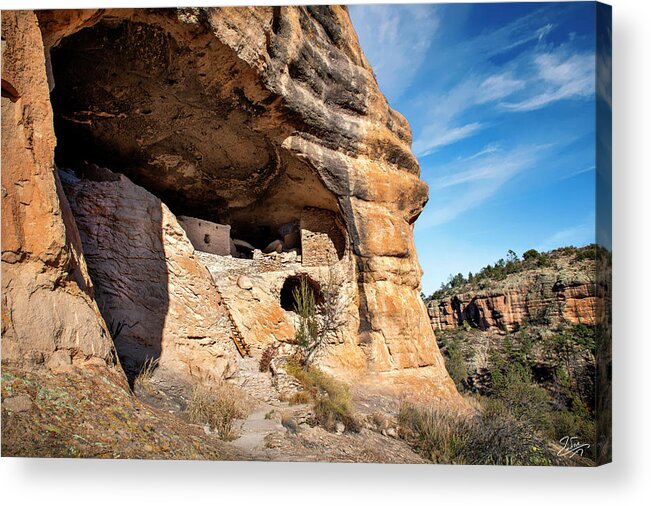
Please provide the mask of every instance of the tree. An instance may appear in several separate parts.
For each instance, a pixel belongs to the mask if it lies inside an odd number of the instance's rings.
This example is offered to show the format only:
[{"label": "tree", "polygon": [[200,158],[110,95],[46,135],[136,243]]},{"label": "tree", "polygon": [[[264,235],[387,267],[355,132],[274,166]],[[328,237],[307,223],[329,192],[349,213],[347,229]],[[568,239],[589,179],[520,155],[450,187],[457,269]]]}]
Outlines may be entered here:
[{"label": "tree", "polygon": [[540,256],[540,254],[537,250],[533,249],[532,249],[525,251],[523,254],[523,258],[525,261],[529,261],[529,260],[533,261],[537,260]]},{"label": "tree", "polygon": [[309,284],[306,276],[302,276],[298,287],[294,288],[293,293],[294,301],[294,308],[297,315],[296,336],[297,343],[303,351],[303,361],[305,365],[308,361],[309,357],[313,356],[321,345],[320,340],[315,298],[313,289]]},{"label": "tree", "polygon": [[337,275],[334,263],[330,262],[325,275],[321,277],[320,291],[321,295],[319,303],[317,303],[314,291],[306,276],[301,276],[300,285],[294,289],[295,311],[298,317],[296,328],[296,340],[302,351],[302,365],[307,368],[319,352],[328,342],[330,338],[339,335],[346,323],[346,309],[351,301],[342,294],[344,280]]}]

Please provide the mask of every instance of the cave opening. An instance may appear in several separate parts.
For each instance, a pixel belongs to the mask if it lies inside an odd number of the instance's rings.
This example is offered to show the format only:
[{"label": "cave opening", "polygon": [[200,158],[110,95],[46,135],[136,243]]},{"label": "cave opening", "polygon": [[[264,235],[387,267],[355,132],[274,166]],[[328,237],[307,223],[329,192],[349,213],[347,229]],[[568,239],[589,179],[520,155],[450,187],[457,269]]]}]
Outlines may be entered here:
[{"label": "cave opening", "polygon": [[280,306],[286,311],[295,312],[296,299],[295,294],[297,290],[300,290],[302,280],[305,280],[309,289],[313,294],[315,302],[317,305],[323,302],[323,295],[319,283],[317,282],[307,275],[303,274],[302,275],[290,276],[286,278],[280,292]]},{"label": "cave opening", "polygon": [[[161,357],[167,318],[172,298],[166,234],[169,221],[162,201],[176,218],[196,250],[239,258],[252,258],[254,250],[271,253],[297,251],[305,266],[306,250],[310,252],[313,267],[322,264],[324,246],[333,248],[341,260],[346,246],[345,228],[337,228],[341,215],[338,199],[324,184],[315,170],[288,148],[284,142],[294,129],[284,131],[277,111],[270,108],[279,98],[263,87],[230,48],[223,45],[205,27],[180,25],[168,13],[148,14],[147,23],[113,14],[62,39],[50,52],[50,87],[57,143],[55,158],[64,191],[76,222],[98,305],[114,340],[123,368],[137,372],[143,362]],[[293,277],[282,290],[281,302],[286,310],[293,311],[293,289],[301,280]],[[321,297],[317,282],[310,282],[316,296]]]},{"label": "cave opening", "polygon": [[[296,251],[301,254],[301,233],[297,228],[304,208],[313,207],[340,214],[338,200],[324,185],[314,170],[282,146],[283,136],[268,126],[267,106],[277,98],[268,91],[258,89],[256,103],[246,96],[256,85],[230,48],[224,46],[209,34],[196,34],[197,27],[188,27],[189,34],[180,33],[177,24],[167,25],[164,17],[148,23],[114,17],[108,17],[65,38],[51,50],[51,98],[57,142],[55,160],[58,167],[75,170],[77,177],[85,177],[90,165],[104,167],[122,174],[160,199],[178,217],[187,217],[230,228],[230,245],[216,244],[224,234],[204,232],[192,241],[196,249],[209,252],[217,250],[242,258],[251,258],[254,248],[266,253]],[[206,49],[199,52],[188,44],[188,38],[202,39]]]}]

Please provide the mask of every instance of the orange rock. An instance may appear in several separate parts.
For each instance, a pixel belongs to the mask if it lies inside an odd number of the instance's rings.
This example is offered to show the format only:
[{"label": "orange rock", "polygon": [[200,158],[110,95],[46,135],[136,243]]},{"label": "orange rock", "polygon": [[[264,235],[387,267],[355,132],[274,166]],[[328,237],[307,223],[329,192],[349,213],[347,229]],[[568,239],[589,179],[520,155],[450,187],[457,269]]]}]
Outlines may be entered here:
[{"label": "orange rock", "polygon": [[[221,214],[245,222],[264,217],[287,221],[307,205],[337,212],[346,229],[352,268],[351,283],[356,285],[355,331],[328,355],[334,364],[365,365],[359,374],[387,374],[400,385],[399,375],[430,383],[431,391],[455,404],[463,404],[444,368],[420,295],[420,271],[413,240],[413,224],[427,200],[427,185],[419,179],[419,164],[410,150],[411,134],[407,120],[389,107],[362,52],[345,7],[314,6],[157,10],[40,11],[34,12],[3,12],[3,36],[6,40],[3,76],[9,98],[3,98],[3,309],[12,326],[3,342],[3,359],[21,361],[33,351],[44,359],[61,346],[108,360],[112,350],[83,259],[92,255],[87,240],[82,254],[75,225],[57,188],[53,160],[55,142],[48,88],[64,94],[67,79],[74,80],[75,92],[60,114],[78,140],[71,145],[123,167],[126,175],[154,194],[173,199],[169,207],[193,205],[207,213]],[[182,307],[197,302],[203,279],[187,254],[166,256],[160,289],[171,295],[163,337],[169,328],[171,354],[193,363],[196,348],[180,337],[180,330],[208,324]],[[75,53],[84,42],[94,51],[95,63],[80,75]],[[48,62],[53,44],[71,58]],[[39,335],[35,338],[34,316],[40,312],[49,316],[38,323]],[[107,36],[99,47],[91,40],[96,32]],[[170,225],[162,242],[176,236]],[[168,284],[181,271],[183,283]],[[159,219],[173,221],[164,208]],[[144,293],[141,302],[160,299]]]}]

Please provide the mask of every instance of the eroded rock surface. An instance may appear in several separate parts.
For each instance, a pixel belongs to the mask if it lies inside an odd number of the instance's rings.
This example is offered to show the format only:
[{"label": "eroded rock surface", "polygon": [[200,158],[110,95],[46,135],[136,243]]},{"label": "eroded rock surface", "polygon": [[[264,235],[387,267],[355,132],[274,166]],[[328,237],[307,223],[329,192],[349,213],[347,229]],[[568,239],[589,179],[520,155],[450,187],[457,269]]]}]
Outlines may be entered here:
[{"label": "eroded rock surface", "polygon": [[77,223],[88,267],[94,283],[96,300],[105,319],[112,331],[118,353],[127,372],[135,374],[147,359],[157,360],[159,369],[173,369],[186,378],[206,382],[214,382],[235,373],[229,323],[221,302],[221,297],[207,270],[194,256],[194,249],[176,218],[160,200],[122,175],[113,174],[110,170],[93,167],[86,171],[87,179],[79,179],[70,174],[62,173],[63,185]]},{"label": "eroded rock surface", "polygon": [[502,281],[492,282],[490,286],[482,289],[463,287],[442,299],[431,300],[428,304],[428,310],[434,330],[445,330],[466,324],[483,330],[514,331],[527,324],[542,325],[574,324],[596,325],[597,309],[604,295],[603,288],[596,281],[595,260],[573,261],[571,255],[566,258],[558,258],[553,266],[545,267],[510,275]]},{"label": "eroded rock surface", "polygon": [[[55,140],[48,92],[51,88],[59,165],[76,169],[91,161],[121,173],[165,203],[157,218],[170,240],[183,242],[172,214],[193,216],[229,225],[235,238],[267,244],[269,231],[300,216],[301,211],[309,206],[335,213],[345,226],[347,255],[353,288],[356,328],[324,356],[324,365],[341,374],[358,374],[377,384],[392,383],[412,390],[428,384],[438,398],[461,403],[446,371],[419,294],[421,273],[413,240],[413,224],[428,198],[427,187],[418,177],[419,165],[410,150],[411,134],[406,120],[388,106],[363,55],[345,7],[316,6],[194,9],[144,9],[64,11],[16,12],[3,14],[7,56],[3,70],[3,292],[3,311],[14,330],[2,357],[11,360],[35,348],[19,328],[20,312],[33,318],[38,310],[52,314],[76,306],[74,323],[64,319],[57,327],[75,337],[84,354],[105,360],[112,347],[97,309],[75,225],[57,188],[53,157]],[[149,272],[147,276],[167,278],[168,312],[162,331],[164,348],[166,327],[179,329],[168,339],[176,347],[190,336],[208,337],[212,322],[195,306],[191,287],[170,284],[177,269],[195,272],[185,253],[172,262],[165,252],[167,272]],[[29,269],[48,271],[48,301],[24,299],[17,285]],[[40,326],[41,348],[57,349],[61,341],[50,320]],[[25,188],[43,197],[31,200],[24,195]],[[197,291],[204,286],[202,276],[194,273]],[[174,304],[190,304],[192,315]],[[149,317],[129,315],[129,323]],[[194,364],[196,349],[186,356]],[[133,275],[113,266],[114,273]],[[141,304],[151,296],[139,294]],[[77,210],[83,203],[75,196]]]},{"label": "eroded rock surface", "polygon": [[43,43],[35,14],[30,12],[2,11],[2,299],[2,363],[28,367],[48,366],[57,369],[71,364],[97,361],[112,366],[115,360],[110,336],[93,297],[92,283],[88,274],[74,220],[54,171],[54,149],[56,142],[48,90]]}]

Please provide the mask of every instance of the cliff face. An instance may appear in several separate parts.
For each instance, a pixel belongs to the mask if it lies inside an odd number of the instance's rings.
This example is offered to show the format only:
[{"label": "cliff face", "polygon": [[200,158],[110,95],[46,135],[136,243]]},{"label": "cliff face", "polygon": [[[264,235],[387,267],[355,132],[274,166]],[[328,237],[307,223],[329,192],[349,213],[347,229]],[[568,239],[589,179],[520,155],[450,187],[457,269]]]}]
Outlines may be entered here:
[{"label": "cliff face", "polygon": [[489,287],[482,289],[464,286],[443,298],[429,301],[428,310],[434,330],[444,330],[464,325],[464,321],[473,327],[485,330],[506,330],[513,332],[526,323],[549,325],[562,323],[594,325],[596,321],[597,309],[604,292],[596,282],[595,260],[583,260],[575,263],[571,258],[557,259],[554,266],[539,268],[507,276],[504,280],[490,283]]},{"label": "cliff face", "polygon": [[113,365],[114,353],[110,335],[93,298],[93,290],[73,217],[54,172],[54,150],[56,142],[46,74],[43,43],[35,13],[29,12],[3,12],[2,35],[2,242],[2,359],[4,363],[34,367],[44,365],[57,368],[90,361]]},{"label": "cliff face", "polygon": [[[246,240],[295,217],[310,206],[333,213],[344,225],[352,314],[345,337],[328,351],[324,360],[335,372],[378,373],[389,382],[415,378],[431,386],[441,399],[456,400],[458,395],[446,372],[420,297],[420,270],[413,241],[412,227],[427,199],[427,186],[418,178],[419,167],[410,150],[411,134],[406,120],[388,106],[361,51],[345,7],[316,6],[194,9],[146,9],[16,12],[3,12],[2,140],[3,258],[3,360],[21,365],[47,362],[58,352],[64,361],[95,359],[111,365],[114,350],[105,321],[111,316],[98,302],[119,279],[150,279],[142,258],[130,265],[134,230],[103,231],[97,218],[84,230],[85,216],[103,214],[92,205],[108,208],[129,180],[148,194],[149,204],[161,201],[158,236],[163,245],[161,287],[166,304],[160,330],[162,347],[198,336],[215,343],[225,332],[209,330],[220,313],[205,320],[198,306],[217,304],[219,293],[200,269],[173,215],[188,215],[229,224],[233,232]],[[83,193],[69,185],[71,212],[53,163],[56,144],[58,167],[77,167],[88,161],[126,175],[128,180],[97,184],[83,182]],[[177,290],[191,278],[213,295],[180,296]],[[98,252],[88,248],[99,236],[120,243]],[[173,252],[167,249],[167,232],[181,237]],[[192,350],[184,355],[184,362],[202,361]],[[256,308],[235,308],[234,312],[256,312]],[[114,249],[122,250],[122,257],[111,256]],[[119,318],[125,306],[113,308]],[[186,308],[174,310],[176,299]],[[145,297],[134,305],[148,306]],[[141,296],[135,292],[121,301]],[[147,321],[134,314],[130,320]],[[103,269],[106,260],[116,263]]]}]

